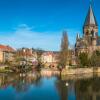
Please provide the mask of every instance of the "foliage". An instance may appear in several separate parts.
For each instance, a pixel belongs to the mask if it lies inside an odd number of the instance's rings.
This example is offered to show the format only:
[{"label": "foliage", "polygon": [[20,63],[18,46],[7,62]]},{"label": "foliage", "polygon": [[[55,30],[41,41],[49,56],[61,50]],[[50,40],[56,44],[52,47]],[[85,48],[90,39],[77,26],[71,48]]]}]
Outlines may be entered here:
[{"label": "foliage", "polygon": [[41,63],[41,56],[44,51],[41,49],[36,49],[37,57],[38,62]]},{"label": "foliage", "polygon": [[41,58],[43,52],[45,52],[41,49],[37,49],[35,50],[37,54],[37,62],[38,60],[37,70],[40,70],[42,65]]},{"label": "foliage", "polygon": [[84,67],[89,65],[89,61],[88,54],[83,52],[84,53],[80,53],[79,58],[79,60],[81,67]]},{"label": "foliage", "polygon": [[93,52],[93,53],[90,59],[90,66],[97,67],[99,67],[100,65],[100,51],[97,51]]},{"label": "foliage", "polygon": [[94,51],[91,57],[89,58],[87,53],[80,53],[79,58],[79,60],[81,67],[86,67],[84,66],[91,67],[99,67],[100,65],[100,51]]}]

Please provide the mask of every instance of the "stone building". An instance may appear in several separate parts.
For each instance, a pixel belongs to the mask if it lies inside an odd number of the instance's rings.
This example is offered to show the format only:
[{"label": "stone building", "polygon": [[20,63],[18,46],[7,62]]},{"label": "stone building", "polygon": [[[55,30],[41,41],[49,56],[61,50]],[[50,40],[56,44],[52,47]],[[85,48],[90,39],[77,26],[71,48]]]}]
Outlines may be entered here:
[{"label": "stone building", "polygon": [[14,60],[15,49],[11,48],[13,47],[2,45],[0,45],[0,63],[11,62]]},{"label": "stone building", "polygon": [[83,35],[81,38],[79,33],[78,35],[77,33],[75,48],[75,53],[77,57],[80,53],[85,52],[89,54],[90,56],[94,51],[99,50],[100,50],[100,38],[98,34],[98,26],[95,15],[94,14],[93,9],[91,3],[90,5],[87,16],[86,17],[83,27]]},{"label": "stone building", "polygon": [[32,62],[32,63],[37,61],[37,55],[36,51],[31,50],[33,49],[25,48],[20,48],[22,49],[18,49],[16,53],[16,54],[18,57],[28,61]]},{"label": "stone building", "polygon": [[42,54],[41,59],[41,61],[44,65],[51,66],[49,65],[56,66],[58,65],[58,60],[59,52],[56,52],[46,51]]},{"label": "stone building", "polygon": [[48,52],[44,52],[41,57],[41,61],[44,63],[54,63],[55,61],[55,56],[53,52],[49,52],[48,50]]}]

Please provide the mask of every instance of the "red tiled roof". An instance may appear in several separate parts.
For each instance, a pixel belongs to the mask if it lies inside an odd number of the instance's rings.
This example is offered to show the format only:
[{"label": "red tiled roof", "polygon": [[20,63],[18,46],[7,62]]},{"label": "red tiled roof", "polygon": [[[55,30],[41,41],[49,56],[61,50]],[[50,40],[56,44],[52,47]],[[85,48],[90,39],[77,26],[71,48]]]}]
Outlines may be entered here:
[{"label": "red tiled roof", "polygon": [[10,52],[14,52],[15,51],[12,47],[3,45],[0,45],[0,50]]}]

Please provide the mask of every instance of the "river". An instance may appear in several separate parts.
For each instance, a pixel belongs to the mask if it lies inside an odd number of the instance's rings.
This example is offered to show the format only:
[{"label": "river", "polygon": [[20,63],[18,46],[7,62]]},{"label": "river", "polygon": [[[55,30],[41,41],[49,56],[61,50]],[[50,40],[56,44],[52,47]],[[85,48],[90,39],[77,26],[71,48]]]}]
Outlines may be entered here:
[{"label": "river", "polygon": [[[92,77],[80,79],[74,79],[76,80],[70,79],[64,80],[60,77],[55,75],[51,76],[45,75],[45,76],[40,75],[40,73],[36,72],[32,73],[29,73],[21,75],[19,74],[0,74],[0,100],[100,100],[100,78],[98,77]],[[65,84],[67,83],[68,85]]]}]

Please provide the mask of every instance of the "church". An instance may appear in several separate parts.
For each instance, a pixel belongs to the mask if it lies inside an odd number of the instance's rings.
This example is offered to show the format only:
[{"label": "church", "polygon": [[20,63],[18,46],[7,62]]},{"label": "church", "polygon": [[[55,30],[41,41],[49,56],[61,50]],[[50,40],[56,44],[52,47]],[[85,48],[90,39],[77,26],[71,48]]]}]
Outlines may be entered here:
[{"label": "church", "polygon": [[79,33],[78,33],[76,38],[75,49],[75,55],[78,56],[79,54],[84,52],[89,54],[90,56],[94,51],[99,50],[100,50],[100,38],[98,34],[98,24],[96,20],[96,17],[95,17],[93,9],[92,4],[90,4],[88,12],[83,26],[83,35],[81,38]]}]

